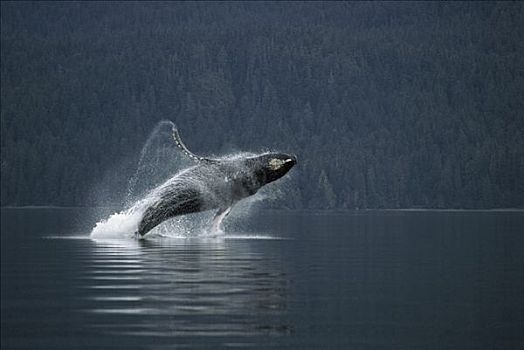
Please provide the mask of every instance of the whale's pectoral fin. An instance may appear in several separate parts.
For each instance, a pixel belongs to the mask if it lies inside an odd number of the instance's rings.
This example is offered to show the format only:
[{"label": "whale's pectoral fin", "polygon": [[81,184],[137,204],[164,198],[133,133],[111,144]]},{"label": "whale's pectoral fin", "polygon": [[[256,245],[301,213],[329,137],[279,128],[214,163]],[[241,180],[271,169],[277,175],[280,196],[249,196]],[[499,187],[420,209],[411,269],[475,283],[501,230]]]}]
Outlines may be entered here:
[{"label": "whale's pectoral fin", "polygon": [[210,159],[196,155],[190,151],[188,149],[182,141],[178,131],[176,127],[173,127],[173,138],[178,148],[187,156],[193,160],[198,162],[202,162],[211,163],[216,162],[216,160]]},{"label": "whale's pectoral fin", "polygon": [[220,226],[224,218],[230,213],[231,209],[231,207],[226,207],[228,208],[220,208],[215,215],[213,219],[212,230],[213,233],[217,233],[220,229]]}]

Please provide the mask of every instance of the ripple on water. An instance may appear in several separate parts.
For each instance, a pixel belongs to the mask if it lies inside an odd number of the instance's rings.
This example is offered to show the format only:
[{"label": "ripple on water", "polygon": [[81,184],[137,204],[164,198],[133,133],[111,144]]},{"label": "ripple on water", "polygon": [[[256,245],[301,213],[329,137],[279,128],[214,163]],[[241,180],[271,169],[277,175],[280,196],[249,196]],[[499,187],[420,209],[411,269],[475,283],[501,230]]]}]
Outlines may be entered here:
[{"label": "ripple on water", "polygon": [[[202,239],[156,238],[146,241],[130,239],[89,241],[89,254],[82,253],[83,271],[77,275],[78,287],[83,290],[81,298],[83,307],[78,310],[87,316],[87,326],[108,335],[132,335],[136,337],[207,337],[211,338],[230,337],[249,337],[271,333],[284,335],[291,327],[279,318],[284,316],[287,308],[286,293],[288,284],[285,273],[281,271],[279,261],[274,256],[260,253],[249,243],[249,239],[275,241],[279,239],[268,235],[235,234],[224,239]],[[267,321],[276,317],[277,323]]]}]

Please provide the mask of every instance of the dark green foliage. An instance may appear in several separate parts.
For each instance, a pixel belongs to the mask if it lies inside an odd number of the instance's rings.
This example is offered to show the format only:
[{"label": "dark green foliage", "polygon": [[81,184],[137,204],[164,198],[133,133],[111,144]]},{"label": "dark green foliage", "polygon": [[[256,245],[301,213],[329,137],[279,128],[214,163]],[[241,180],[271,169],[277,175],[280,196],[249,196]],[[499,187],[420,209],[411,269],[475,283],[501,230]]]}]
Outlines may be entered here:
[{"label": "dark green foliage", "polygon": [[273,204],[285,207],[333,208],[397,208],[401,207],[464,208],[512,207],[524,205],[524,8],[522,3],[393,2],[281,3],[228,3],[1,2],[1,205],[89,205],[121,202],[147,134],[162,119],[171,119],[178,125],[188,146],[197,153],[223,153],[234,149],[260,151],[266,148],[297,153],[299,164],[287,185],[286,196]]}]

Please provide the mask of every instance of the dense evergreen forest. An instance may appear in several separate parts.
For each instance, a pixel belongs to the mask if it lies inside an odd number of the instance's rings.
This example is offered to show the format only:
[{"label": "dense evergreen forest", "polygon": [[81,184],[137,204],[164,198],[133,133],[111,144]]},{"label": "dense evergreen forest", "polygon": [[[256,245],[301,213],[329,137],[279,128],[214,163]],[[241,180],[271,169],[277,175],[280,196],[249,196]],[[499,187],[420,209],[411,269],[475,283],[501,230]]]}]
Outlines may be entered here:
[{"label": "dense evergreen forest", "polygon": [[161,119],[174,120],[191,150],[203,154],[223,154],[232,149],[249,151],[278,150],[296,153],[300,162],[282,188],[283,196],[271,205],[288,208],[485,208],[524,206],[524,4],[509,2],[305,2],[195,2],[1,2],[1,205],[99,205],[100,183],[110,190],[105,204],[120,204],[148,135]]}]

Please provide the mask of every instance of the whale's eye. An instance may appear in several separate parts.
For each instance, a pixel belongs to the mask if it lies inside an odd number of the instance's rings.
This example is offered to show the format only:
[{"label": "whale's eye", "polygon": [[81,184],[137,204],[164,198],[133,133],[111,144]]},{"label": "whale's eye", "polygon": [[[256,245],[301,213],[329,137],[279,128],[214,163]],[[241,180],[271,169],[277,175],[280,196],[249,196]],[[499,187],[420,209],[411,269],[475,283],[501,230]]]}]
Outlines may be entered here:
[{"label": "whale's eye", "polygon": [[284,163],[284,161],[280,159],[276,158],[274,158],[269,161],[269,165],[272,170],[278,170]]}]

